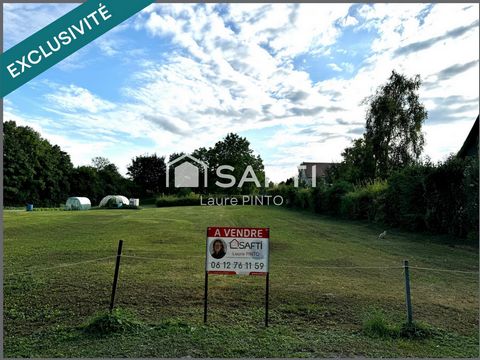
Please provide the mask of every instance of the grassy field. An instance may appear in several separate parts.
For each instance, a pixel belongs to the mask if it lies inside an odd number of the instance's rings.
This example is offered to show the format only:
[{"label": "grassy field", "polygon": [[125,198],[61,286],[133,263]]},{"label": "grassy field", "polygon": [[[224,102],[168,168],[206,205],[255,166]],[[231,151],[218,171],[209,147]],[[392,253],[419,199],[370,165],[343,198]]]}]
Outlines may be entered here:
[{"label": "grassy field", "polygon": [[[402,259],[407,259],[415,267],[478,271],[478,249],[458,244],[450,240],[390,230],[386,239],[378,240],[377,236],[383,229],[366,223],[341,221],[308,213],[270,207],[183,207],[139,210],[95,210],[83,212],[44,212],[4,211],[4,356],[11,357],[295,357],[365,356],[374,357],[475,357],[479,356],[478,319],[479,315],[478,274],[411,269],[414,318],[430,324],[435,330],[431,337],[420,340],[367,336],[362,329],[363,318],[374,309],[382,309],[392,322],[401,323],[405,317]],[[271,227],[270,279],[271,283],[270,328],[263,327],[264,278],[252,277],[210,276],[209,324],[203,325],[203,302],[205,231],[207,226],[226,226]],[[108,308],[117,242],[124,239],[124,249],[116,303],[118,307],[131,310],[144,325],[133,331],[102,336],[84,333],[80,326],[97,312]],[[68,266],[70,264],[104,257],[108,259]]]}]

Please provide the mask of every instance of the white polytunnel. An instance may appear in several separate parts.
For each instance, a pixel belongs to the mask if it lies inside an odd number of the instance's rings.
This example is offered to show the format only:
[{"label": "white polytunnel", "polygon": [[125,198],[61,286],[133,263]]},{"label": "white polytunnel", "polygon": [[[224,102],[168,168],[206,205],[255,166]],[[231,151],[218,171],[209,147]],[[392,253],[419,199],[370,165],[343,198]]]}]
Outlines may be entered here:
[{"label": "white polytunnel", "polygon": [[66,202],[65,207],[66,210],[87,210],[91,208],[91,203],[89,199],[85,197],[69,197]]},{"label": "white polytunnel", "polygon": [[120,195],[106,195],[100,202],[99,207],[121,207],[124,205],[129,205],[129,200],[127,197]]}]

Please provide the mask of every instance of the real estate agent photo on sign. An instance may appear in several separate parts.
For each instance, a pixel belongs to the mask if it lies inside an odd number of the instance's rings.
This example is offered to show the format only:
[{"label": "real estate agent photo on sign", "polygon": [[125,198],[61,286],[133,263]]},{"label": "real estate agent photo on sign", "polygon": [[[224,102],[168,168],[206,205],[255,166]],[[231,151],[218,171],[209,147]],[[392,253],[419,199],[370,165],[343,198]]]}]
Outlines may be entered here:
[{"label": "real estate agent photo on sign", "polygon": [[224,257],[226,254],[226,248],[225,243],[221,240],[216,238],[212,244],[211,251],[211,256],[216,259],[220,259]]}]

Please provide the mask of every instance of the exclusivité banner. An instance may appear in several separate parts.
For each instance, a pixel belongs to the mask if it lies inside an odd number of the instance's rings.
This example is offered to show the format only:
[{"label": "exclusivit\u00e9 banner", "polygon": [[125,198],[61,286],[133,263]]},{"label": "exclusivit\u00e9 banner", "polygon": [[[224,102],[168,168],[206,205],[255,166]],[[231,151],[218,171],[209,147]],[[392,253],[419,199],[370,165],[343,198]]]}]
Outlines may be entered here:
[{"label": "exclusivit\u00e9 banner", "polygon": [[154,2],[150,0],[105,0],[100,2],[89,0],[52,23],[11,48],[1,55],[0,90],[2,98],[67,57]]}]

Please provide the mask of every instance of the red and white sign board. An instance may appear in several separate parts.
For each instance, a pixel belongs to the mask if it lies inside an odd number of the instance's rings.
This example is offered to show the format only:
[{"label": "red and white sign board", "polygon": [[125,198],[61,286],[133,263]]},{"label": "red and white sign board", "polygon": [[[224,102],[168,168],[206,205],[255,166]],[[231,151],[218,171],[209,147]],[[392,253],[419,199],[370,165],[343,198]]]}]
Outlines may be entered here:
[{"label": "red and white sign board", "polygon": [[210,274],[237,275],[266,275],[268,272],[269,248],[269,228],[247,228],[225,227],[208,227],[207,232],[206,271]]}]

